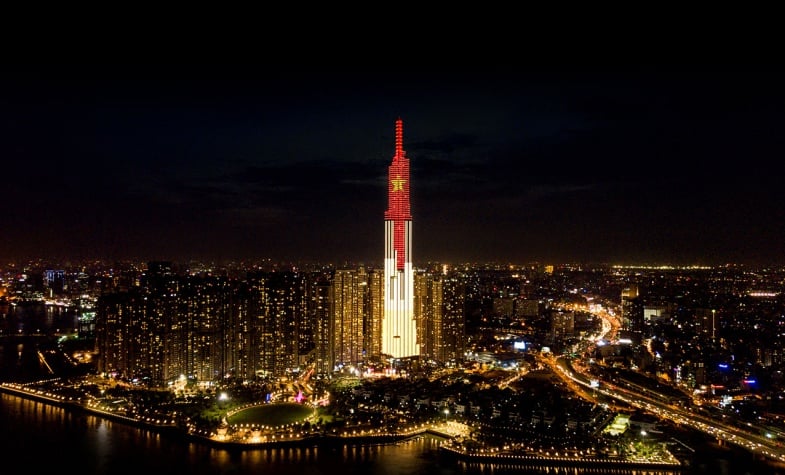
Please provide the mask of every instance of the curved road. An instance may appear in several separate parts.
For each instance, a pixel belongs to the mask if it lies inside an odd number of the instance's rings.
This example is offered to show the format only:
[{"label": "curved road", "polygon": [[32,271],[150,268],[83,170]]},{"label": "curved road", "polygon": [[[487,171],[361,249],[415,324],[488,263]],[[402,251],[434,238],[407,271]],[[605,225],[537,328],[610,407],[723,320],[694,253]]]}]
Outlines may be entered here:
[{"label": "curved road", "polygon": [[[547,357],[541,356],[540,360],[552,368],[554,372],[572,389],[578,394],[597,403],[597,394],[622,402],[633,407],[693,428],[726,442],[731,443],[776,461],[785,462],[785,448],[775,441],[761,435],[765,430],[749,424],[750,429],[758,431],[753,432],[698,414],[689,409],[679,407],[631,390],[607,383],[602,383],[604,387],[593,387],[590,382],[592,377],[575,371],[565,357]],[[603,319],[602,332],[599,338],[612,339],[619,327],[619,322],[613,315],[602,309],[592,312]],[[579,354],[586,359],[595,345],[587,343]]]}]

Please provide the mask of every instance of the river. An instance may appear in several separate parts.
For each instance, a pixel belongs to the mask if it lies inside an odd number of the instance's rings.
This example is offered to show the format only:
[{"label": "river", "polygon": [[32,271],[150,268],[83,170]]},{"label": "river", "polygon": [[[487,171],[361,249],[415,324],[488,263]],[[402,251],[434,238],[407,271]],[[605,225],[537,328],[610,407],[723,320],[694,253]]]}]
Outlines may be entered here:
[{"label": "river", "polygon": [[442,455],[437,451],[442,438],[425,436],[393,444],[331,448],[310,447],[300,448],[226,449],[174,438],[136,427],[6,394],[0,394],[0,426],[4,435],[0,450],[1,464],[27,474],[79,473],[90,474],[157,474],[167,472],[189,474],[249,474],[272,473],[276,475],[340,474],[391,475],[417,474],[440,475],[465,474],[559,474],[674,475],[679,472],[550,467],[497,467],[491,464],[467,464]]},{"label": "river", "polygon": [[[166,473],[195,475],[202,474],[240,474],[309,475],[313,474],[366,475],[508,475],[584,475],[595,474],[624,475],[673,475],[680,474],[721,475],[754,474],[785,475],[785,470],[764,465],[743,451],[701,442],[694,438],[688,441],[697,448],[691,468],[680,471],[658,470],[560,467],[543,465],[511,467],[485,463],[465,463],[443,455],[438,449],[442,439],[429,435],[389,445],[330,447],[229,449],[181,439],[77,411],[73,411],[0,392],[0,473],[16,473],[33,474],[80,473],[88,475],[130,474],[139,475]],[[30,380],[45,377],[35,355],[40,336],[0,338],[0,380]]]}]

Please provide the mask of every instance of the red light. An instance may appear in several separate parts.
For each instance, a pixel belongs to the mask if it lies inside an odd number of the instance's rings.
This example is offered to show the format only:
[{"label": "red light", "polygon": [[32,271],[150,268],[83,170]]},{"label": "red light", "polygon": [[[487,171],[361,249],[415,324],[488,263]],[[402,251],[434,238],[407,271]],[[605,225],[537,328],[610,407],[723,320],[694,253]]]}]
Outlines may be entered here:
[{"label": "red light", "polygon": [[395,153],[392,164],[388,167],[388,208],[385,214],[385,220],[394,222],[393,246],[397,254],[396,266],[398,270],[403,270],[407,261],[406,250],[406,222],[411,221],[410,206],[410,180],[409,161],[405,156],[403,148],[403,130],[402,119],[397,119],[396,126]]}]

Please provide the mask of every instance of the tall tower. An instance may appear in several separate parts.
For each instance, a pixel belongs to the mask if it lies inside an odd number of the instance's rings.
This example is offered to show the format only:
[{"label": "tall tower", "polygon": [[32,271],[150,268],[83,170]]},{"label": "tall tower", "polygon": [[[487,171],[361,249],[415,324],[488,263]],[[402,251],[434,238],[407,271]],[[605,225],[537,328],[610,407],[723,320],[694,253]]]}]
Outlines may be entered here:
[{"label": "tall tower", "polygon": [[403,149],[403,124],[400,118],[395,121],[395,152],[392,163],[388,169],[388,208],[385,213],[384,305],[384,310],[382,326],[382,354],[397,358],[402,358],[419,355],[419,348],[417,340],[417,328],[414,311],[414,284],[411,254],[411,229],[412,219],[410,209],[410,179],[409,162]]}]

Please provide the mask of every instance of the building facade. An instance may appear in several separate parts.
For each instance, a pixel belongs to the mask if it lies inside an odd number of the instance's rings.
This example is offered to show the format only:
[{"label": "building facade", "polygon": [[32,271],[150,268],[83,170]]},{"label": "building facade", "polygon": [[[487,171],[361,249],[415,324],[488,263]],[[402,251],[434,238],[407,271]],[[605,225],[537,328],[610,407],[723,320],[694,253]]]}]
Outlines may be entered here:
[{"label": "building facade", "polygon": [[395,152],[392,163],[388,169],[388,208],[384,214],[385,223],[384,296],[384,311],[382,325],[381,353],[392,358],[405,358],[419,355],[417,331],[414,309],[414,279],[412,261],[412,219],[410,207],[410,172],[409,161],[403,149],[403,120],[397,119],[395,129]]},{"label": "building facade", "polygon": [[364,324],[368,313],[367,306],[367,289],[368,279],[365,268],[355,269],[344,269],[335,271],[330,294],[332,330],[331,353],[334,369],[345,366],[356,366],[362,363],[365,355]]}]

